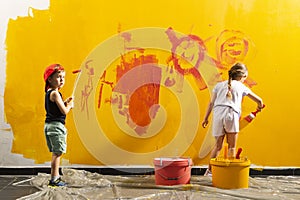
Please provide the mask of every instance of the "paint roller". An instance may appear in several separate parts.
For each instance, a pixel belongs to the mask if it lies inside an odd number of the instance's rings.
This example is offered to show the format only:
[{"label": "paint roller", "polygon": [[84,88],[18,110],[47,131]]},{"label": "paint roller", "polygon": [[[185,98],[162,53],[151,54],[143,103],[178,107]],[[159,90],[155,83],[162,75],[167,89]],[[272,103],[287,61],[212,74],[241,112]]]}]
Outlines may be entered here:
[{"label": "paint roller", "polygon": [[[73,70],[72,73],[73,74],[77,74],[81,72],[83,70],[79,69],[75,69],[77,70]],[[73,100],[74,100],[74,95],[75,89],[73,89],[72,95],[73,96],[69,98],[71,98],[70,101]],[[76,86],[79,78],[78,79],[78,75],[74,84],[74,86]]]},{"label": "paint roller", "polygon": [[73,70],[72,72],[73,74],[77,74],[77,73],[81,72],[81,69],[76,69],[78,70]]},{"label": "paint roller", "polygon": [[[252,112],[248,115],[244,117],[244,118],[240,120],[240,129],[242,129],[250,123],[251,123],[256,116],[261,110],[257,109],[257,110]],[[262,109],[266,106],[264,105],[263,105]]]}]

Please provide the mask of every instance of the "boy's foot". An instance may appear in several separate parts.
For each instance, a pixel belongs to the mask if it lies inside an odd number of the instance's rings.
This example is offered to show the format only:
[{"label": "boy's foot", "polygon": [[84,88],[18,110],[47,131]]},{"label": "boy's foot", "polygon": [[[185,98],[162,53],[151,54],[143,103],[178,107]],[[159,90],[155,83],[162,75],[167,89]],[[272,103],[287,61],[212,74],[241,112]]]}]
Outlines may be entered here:
[{"label": "boy's foot", "polygon": [[66,186],[67,184],[60,179],[62,178],[58,178],[58,179],[54,181],[50,180],[48,186],[53,187],[57,187]]},{"label": "boy's foot", "polygon": [[211,177],[212,175],[212,171],[211,173],[210,169],[207,169],[205,173],[204,172],[204,176],[208,176]]}]

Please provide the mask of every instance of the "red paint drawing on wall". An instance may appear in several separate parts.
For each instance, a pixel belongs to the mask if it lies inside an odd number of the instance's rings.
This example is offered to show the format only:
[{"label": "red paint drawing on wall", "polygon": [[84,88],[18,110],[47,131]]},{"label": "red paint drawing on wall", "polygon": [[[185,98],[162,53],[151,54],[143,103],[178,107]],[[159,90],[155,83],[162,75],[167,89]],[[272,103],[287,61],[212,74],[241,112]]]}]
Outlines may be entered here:
[{"label": "red paint drawing on wall", "polygon": [[[225,75],[227,76],[227,72],[228,70],[234,63],[239,62],[245,62],[247,58],[253,56],[251,55],[250,54],[250,47],[252,43],[245,34],[240,31],[232,30],[225,30],[220,33],[216,40],[216,46],[215,51],[216,49],[217,58],[216,62],[219,67],[221,71],[221,73],[226,73]],[[249,87],[253,87],[254,86],[258,84],[250,77],[248,77],[245,82]]]},{"label": "red paint drawing on wall", "polygon": [[[168,65],[171,62],[176,71],[182,75],[192,75],[197,83],[199,89],[202,90],[207,88],[206,84],[200,73],[199,68],[201,63],[204,59],[204,57],[206,50],[204,43],[201,38],[195,35],[187,35],[183,37],[177,37],[176,33],[174,32],[172,28],[167,28],[166,33],[172,45],[171,52],[173,53],[167,61]],[[188,62],[192,65],[187,65],[183,62]],[[170,80],[167,81],[170,82]]]},{"label": "red paint drawing on wall", "polygon": [[[117,66],[116,71],[116,82],[118,83],[118,87],[113,90],[119,93],[118,97],[118,101],[119,114],[126,116],[126,122],[129,126],[133,128],[138,135],[144,135],[147,131],[147,127],[155,116],[157,109],[152,107],[158,106],[159,100],[159,96],[160,84],[155,84],[161,80],[161,72],[158,73],[150,68],[142,67],[145,65],[157,66],[158,61],[155,55],[143,55],[137,56],[134,53],[134,57],[126,61],[124,56],[122,56],[122,62]],[[134,68],[134,72],[131,78],[127,78],[126,81],[122,82],[119,81],[124,74],[128,74],[128,72],[133,70]],[[144,81],[147,84],[140,85],[136,85]],[[132,91],[132,88],[136,88],[136,90]]]},{"label": "red paint drawing on wall", "polygon": [[81,91],[81,101],[80,99],[81,105],[81,112],[83,112],[85,111],[87,115],[87,118],[89,118],[88,101],[88,99],[93,89],[93,84],[94,68],[90,66],[90,64],[92,61],[93,60],[89,60],[85,63],[85,67],[84,72],[86,72],[85,76],[86,75],[88,76],[86,84],[84,85],[82,90]]},{"label": "red paint drawing on wall", "polygon": [[97,108],[99,109],[101,106],[102,97],[103,89],[104,85],[109,85],[112,90],[114,86],[114,83],[106,80],[106,69],[101,76],[100,79],[100,87],[98,99],[98,103]]}]

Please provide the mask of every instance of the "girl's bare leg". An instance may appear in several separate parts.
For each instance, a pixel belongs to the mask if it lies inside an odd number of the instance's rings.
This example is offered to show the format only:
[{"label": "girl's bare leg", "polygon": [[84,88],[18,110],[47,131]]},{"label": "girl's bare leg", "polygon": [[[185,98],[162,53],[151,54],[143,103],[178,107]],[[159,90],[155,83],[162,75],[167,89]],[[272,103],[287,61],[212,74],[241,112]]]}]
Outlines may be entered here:
[{"label": "girl's bare leg", "polygon": [[[223,142],[225,135],[223,135],[221,136],[215,137],[216,141],[215,146],[214,146],[210,156],[210,159],[215,158],[218,156],[222,148],[223,144]],[[211,166],[209,163],[208,168],[209,172],[211,170]]]},{"label": "girl's bare leg", "polygon": [[226,135],[228,146],[228,155],[229,159],[234,159],[235,157],[236,152],[235,152],[236,150],[237,136],[239,134],[235,133],[226,133]]}]

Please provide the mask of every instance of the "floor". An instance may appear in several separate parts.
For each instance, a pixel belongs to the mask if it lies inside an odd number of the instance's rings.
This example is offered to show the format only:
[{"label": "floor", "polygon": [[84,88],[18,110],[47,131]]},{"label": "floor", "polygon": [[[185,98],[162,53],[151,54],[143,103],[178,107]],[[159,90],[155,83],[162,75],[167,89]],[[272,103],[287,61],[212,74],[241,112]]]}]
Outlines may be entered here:
[{"label": "floor", "polygon": [[261,176],[249,177],[249,188],[233,189],[223,189],[212,186],[212,177],[205,177],[202,175],[191,175],[191,184],[183,185],[161,186],[155,184],[155,175],[135,175],[131,176],[115,175],[104,175],[83,170],[65,169],[63,172],[63,179],[68,183],[68,187],[58,188],[50,188],[46,186],[50,175],[46,173],[40,173],[34,176],[28,175],[0,175],[0,200],[13,200],[17,199],[22,200],[55,199],[101,199],[108,200],[114,199],[119,200],[128,199],[143,200],[148,199],[163,200],[167,199],[178,200],[187,199],[185,200],[210,199],[257,199],[261,200],[268,199],[272,200],[276,199],[280,200],[284,199],[293,200],[300,199],[300,176]]},{"label": "floor", "polygon": [[0,177],[0,199],[3,200],[14,200],[24,196],[26,196],[36,192],[40,190],[29,184],[19,185],[17,186],[13,184],[18,183],[28,179],[32,178],[32,176],[28,176],[16,175],[13,176],[9,175],[3,175],[1,176]]}]

